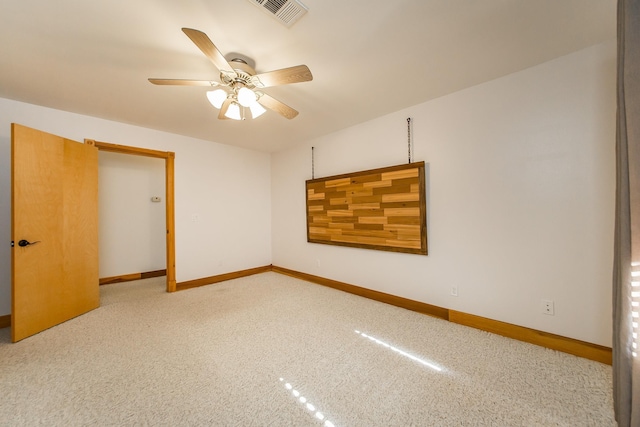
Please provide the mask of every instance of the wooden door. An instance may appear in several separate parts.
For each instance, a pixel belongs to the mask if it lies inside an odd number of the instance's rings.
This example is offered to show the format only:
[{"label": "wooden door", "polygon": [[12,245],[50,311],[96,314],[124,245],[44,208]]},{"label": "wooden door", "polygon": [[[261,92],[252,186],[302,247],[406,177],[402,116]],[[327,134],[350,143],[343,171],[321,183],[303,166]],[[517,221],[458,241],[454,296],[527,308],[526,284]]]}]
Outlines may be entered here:
[{"label": "wooden door", "polygon": [[98,257],[98,148],[12,123],[12,242],[12,340],[15,342],[99,307]]}]

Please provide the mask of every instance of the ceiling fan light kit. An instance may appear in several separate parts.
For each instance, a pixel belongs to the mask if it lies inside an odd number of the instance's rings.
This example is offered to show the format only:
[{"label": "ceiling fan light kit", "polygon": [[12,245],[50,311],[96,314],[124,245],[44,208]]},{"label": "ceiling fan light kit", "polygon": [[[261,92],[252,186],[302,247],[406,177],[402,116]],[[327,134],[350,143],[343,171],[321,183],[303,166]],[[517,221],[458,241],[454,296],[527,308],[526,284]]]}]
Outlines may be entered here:
[{"label": "ceiling fan light kit", "polygon": [[252,116],[254,119],[260,116],[266,112],[266,110],[262,105],[257,102],[256,102],[249,106]]},{"label": "ceiling fan light kit", "polygon": [[244,118],[242,113],[241,115],[241,109],[239,104],[235,102],[232,102],[225,113],[225,117],[236,120],[241,120]]},{"label": "ceiling fan light kit", "polygon": [[241,87],[237,93],[238,102],[244,107],[249,107],[257,102],[257,97],[256,93],[246,87]]},{"label": "ceiling fan light kit", "polygon": [[227,97],[227,92],[221,89],[215,89],[217,90],[207,92],[207,97],[209,101],[215,108],[219,109],[221,108],[224,101]]},{"label": "ceiling fan light kit", "polygon": [[269,109],[273,110],[288,119],[292,119],[298,115],[298,111],[266,94],[261,89],[275,86],[310,81],[314,78],[306,65],[300,65],[259,74],[243,60],[235,58],[228,62],[206,34],[198,30],[183,28],[183,31],[220,72],[220,82],[205,80],[165,79],[149,78],[150,83],[158,85],[198,86],[218,87],[217,89],[208,91],[206,95],[210,103],[219,110],[218,119],[245,120],[245,109],[249,109],[254,120]]}]

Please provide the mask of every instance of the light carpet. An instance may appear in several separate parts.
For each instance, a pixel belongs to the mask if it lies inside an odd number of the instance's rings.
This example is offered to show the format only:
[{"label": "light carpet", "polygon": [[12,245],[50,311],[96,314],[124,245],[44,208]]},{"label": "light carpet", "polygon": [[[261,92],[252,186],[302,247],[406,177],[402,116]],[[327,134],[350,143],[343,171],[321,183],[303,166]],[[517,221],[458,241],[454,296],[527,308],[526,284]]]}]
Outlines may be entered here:
[{"label": "light carpet", "polygon": [[0,330],[0,426],[144,426],[592,426],[615,426],[612,407],[612,375],[610,366],[484,332],[271,272],[171,294],[164,292],[164,277],[101,287],[101,308],[12,345],[8,328]]}]

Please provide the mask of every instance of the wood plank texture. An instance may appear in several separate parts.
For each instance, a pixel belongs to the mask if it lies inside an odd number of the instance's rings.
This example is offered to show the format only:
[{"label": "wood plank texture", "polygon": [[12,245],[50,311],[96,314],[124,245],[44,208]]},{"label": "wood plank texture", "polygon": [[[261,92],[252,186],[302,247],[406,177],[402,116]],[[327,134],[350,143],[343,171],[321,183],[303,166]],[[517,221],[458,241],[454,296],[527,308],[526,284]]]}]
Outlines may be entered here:
[{"label": "wood plank texture", "polygon": [[427,255],[426,205],[425,198],[425,162],[408,164],[310,180],[306,181],[307,235],[308,242]]}]

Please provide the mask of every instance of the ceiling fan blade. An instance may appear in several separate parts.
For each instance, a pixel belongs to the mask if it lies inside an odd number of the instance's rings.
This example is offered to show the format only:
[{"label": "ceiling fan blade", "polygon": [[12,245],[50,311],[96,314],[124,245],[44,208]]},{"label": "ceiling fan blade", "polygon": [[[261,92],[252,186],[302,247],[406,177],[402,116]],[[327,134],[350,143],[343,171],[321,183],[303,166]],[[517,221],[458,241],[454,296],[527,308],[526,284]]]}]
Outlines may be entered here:
[{"label": "ceiling fan blade", "polygon": [[218,114],[218,119],[224,120],[228,120],[229,118],[225,116],[226,113],[228,109],[232,102],[232,99],[228,98],[223,102],[223,103],[220,109],[219,116]]},{"label": "ceiling fan blade", "polygon": [[211,60],[218,70],[233,74],[235,76],[235,72],[221,53],[206,34],[198,30],[187,28],[182,28],[182,30],[203,53],[207,58]]},{"label": "ceiling fan blade", "polygon": [[297,66],[291,67],[264,73],[258,74],[252,77],[252,81],[256,87],[262,88],[295,83],[310,81],[313,79],[312,73],[306,65],[299,65]]},{"label": "ceiling fan blade", "polygon": [[296,117],[299,113],[294,109],[270,96],[266,94],[262,94],[258,101],[261,104],[265,107],[270,109],[280,114],[288,119],[292,119]]},{"label": "ceiling fan blade", "polygon": [[202,86],[213,87],[221,85],[219,82],[203,80],[174,79],[166,79],[148,78],[149,82],[156,85],[167,85],[190,86]]}]

